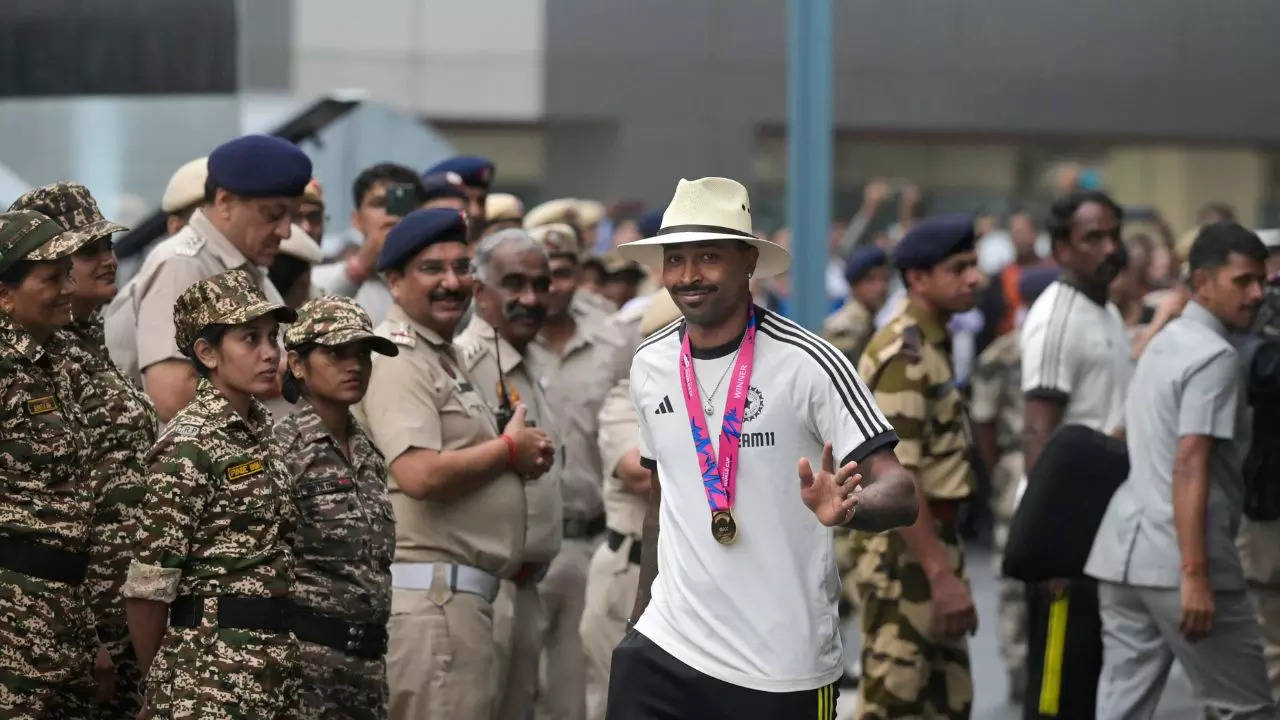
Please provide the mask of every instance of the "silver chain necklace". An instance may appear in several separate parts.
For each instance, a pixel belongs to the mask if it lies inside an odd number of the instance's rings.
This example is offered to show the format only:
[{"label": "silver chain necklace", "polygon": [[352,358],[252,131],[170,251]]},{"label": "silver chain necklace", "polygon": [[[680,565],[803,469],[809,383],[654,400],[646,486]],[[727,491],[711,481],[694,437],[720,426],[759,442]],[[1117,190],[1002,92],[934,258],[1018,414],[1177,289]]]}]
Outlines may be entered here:
[{"label": "silver chain necklace", "polygon": [[733,357],[722,373],[711,393],[707,393],[703,387],[695,372],[694,376],[700,390],[705,398],[704,409],[705,414],[709,417],[713,415],[714,411],[713,399],[727,375],[728,371],[735,365],[737,356],[741,348],[740,344],[738,350],[735,350]]}]

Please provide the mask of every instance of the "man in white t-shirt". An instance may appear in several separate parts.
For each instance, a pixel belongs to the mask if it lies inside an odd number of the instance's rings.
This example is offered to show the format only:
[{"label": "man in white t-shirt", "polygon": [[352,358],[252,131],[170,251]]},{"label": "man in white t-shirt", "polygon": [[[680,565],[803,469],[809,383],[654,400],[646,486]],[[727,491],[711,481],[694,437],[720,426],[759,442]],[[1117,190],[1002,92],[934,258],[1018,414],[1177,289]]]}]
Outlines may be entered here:
[{"label": "man in white t-shirt", "polygon": [[828,343],[794,323],[752,304],[747,279],[785,272],[790,262],[785,249],[753,236],[748,195],[742,184],[721,177],[680,182],[657,236],[621,246],[624,256],[656,268],[684,317],[642,342],[633,361],[629,383],[640,426],[640,454],[654,475],[644,527],[641,575],[633,627],[613,654],[607,716],[610,720],[704,718],[833,718],[842,662],[837,612],[840,582],[834,562],[832,525],[879,531],[910,524],[917,514],[913,482],[892,453],[898,438],[848,361]]},{"label": "man in white t-shirt", "polygon": [[[1123,432],[1124,402],[1132,368],[1127,331],[1117,308],[1107,300],[1109,286],[1127,260],[1121,238],[1122,209],[1103,192],[1081,191],[1059,199],[1052,205],[1047,223],[1054,258],[1063,270],[1060,279],[1048,287],[1029,309],[1022,328],[1022,387],[1025,398],[1024,451],[1026,473],[1031,474],[1052,432],[1062,424],[1078,424],[1108,435]],[[1028,586],[1028,683],[1025,695],[1029,717],[1092,718],[1102,653],[1096,582],[1084,576],[1082,566],[1077,576]],[[1080,461],[1080,492],[1090,492],[1087,458]],[[1092,542],[1092,538],[1045,538],[1045,543]],[[1060,672],[1046,673],[1045,667],[1060,667]],[[1090,519],[1082,518],[1079,525],[1086,526]],[[1065,615],[1065,623],[1052,621]],[[1091,518],[1094,528],[1100,518]]]}]

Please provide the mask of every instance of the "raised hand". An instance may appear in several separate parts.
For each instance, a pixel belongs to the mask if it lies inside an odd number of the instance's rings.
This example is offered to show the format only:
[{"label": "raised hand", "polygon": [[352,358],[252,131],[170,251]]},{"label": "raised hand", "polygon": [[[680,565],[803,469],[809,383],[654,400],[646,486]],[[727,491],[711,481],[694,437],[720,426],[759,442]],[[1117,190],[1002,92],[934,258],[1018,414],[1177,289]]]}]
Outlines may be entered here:
[{"label": "raised hand", "polygon": [[820,469],[815,474],[807,458],[801,458],[798,463],[801,499],[824,526],[837,526],[846,524],[852,519],[859,499],[858,486],[863,476],[855,473],[857,463],[851,462],[835,471],[832,444],[828,442],[824,444]]},{"label": "raised hand", "polygon": [[528,481],[543,475],[550,467],[554,459],[554,448],[545,432],[537,428],[527,427],[525,419],[527,408],[523,403],[517,406],[511,419],[502,432],[511,438],[516,444],[515,472]]}]

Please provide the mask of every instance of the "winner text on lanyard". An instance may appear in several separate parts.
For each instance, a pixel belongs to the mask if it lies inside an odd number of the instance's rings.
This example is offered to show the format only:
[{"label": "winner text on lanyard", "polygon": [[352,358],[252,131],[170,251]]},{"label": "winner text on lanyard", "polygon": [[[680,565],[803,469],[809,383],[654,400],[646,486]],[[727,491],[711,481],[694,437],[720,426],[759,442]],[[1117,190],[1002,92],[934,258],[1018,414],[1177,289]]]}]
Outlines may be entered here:
[{"label": "winner text on lanyard", "polygon": [[756,320],[753,307],[749,312],[747,327],[734,365],[719,436],[718,450],[712,447],[710,431],[701,406],[689,339],[687,330],[680,348],[679,367],[681,386],[696,451],[698,455],[704,489],[711,513],[711,533],[719,543],[727,545],[735,541],[738,529],[732,510],[735,494],[742,423],[753,363],[756,328]]}]

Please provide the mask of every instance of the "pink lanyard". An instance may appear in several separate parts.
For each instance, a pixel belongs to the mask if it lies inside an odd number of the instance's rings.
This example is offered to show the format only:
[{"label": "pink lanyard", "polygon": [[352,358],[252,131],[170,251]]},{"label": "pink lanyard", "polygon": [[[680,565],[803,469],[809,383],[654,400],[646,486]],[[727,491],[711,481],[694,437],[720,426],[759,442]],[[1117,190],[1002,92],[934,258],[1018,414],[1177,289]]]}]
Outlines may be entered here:
[{"label": "pink lanyard", "polygon": [[687,331],[681,345],[679,367],[682,392],[690,422],[694,445],[699,458],[704,489],[712,516],[712,533],[716,540],[724,544],[732,543],[736,539],[737,527],[731,512],[735,494],[742,421],[753,363],[756,328],[756,320],[753,307],[749,312],[748,323],[732,372],[717,450],[711,447],[711,437],[700,399]]}]

